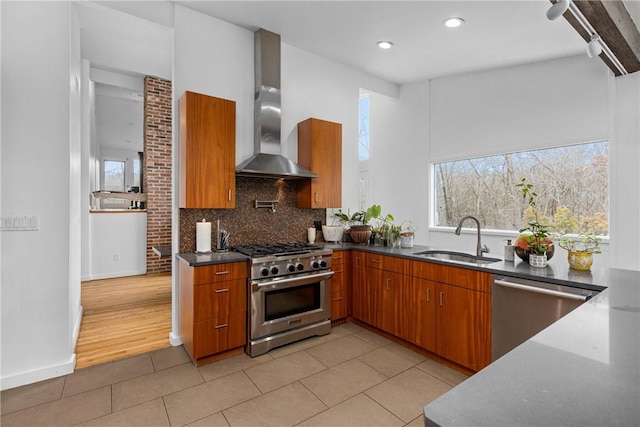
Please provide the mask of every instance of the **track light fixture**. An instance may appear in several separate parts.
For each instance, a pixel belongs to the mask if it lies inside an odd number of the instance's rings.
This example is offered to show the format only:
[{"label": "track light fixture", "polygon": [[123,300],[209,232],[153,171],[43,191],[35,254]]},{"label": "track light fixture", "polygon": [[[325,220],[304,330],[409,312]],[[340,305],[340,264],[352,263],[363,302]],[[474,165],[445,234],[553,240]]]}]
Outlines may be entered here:
[{"label": "track light fixture", "polygon": [[546,13],[546,17],[550,20],[554,20],[558,18],[564,14],[568,10],[571,0],[557,0],[555,4],[554,4],[548,9]]},{"label": "track light fixture", "polygon": [[587,54],[589,58],[592,58],[600,55],[603,51],[599,36],[597,34],[593,34],[591,37],[591,41],[588,43],[587,48]]},{"label": "track light fixture", "polygon": [[620,61],[609,47],[605,41],[599,36],[594,28],[588,21],[577,6],[572,0],[558,0],[547,10],[546,15],[549,20],[554,20],[563,15],[568,10],[591,38],[587,46],[587,55],[591,58],[599,56],[603,54],[606,59],[611,62],[621,75],[626,75],[628,72]]}]

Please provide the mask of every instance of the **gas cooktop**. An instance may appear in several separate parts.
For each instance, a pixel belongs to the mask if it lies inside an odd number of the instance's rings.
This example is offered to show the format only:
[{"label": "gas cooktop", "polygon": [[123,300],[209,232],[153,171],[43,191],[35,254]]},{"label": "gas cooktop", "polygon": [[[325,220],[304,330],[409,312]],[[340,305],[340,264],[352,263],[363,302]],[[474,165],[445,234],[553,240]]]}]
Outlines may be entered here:
[{"label": "gas cooktop", "polygon": [[233,250],[253,258],[257,258],[269,256],[290,256],[296,254],[303,254],[324,249],[318,246],[306,243],[297,243],[272,243],[254,244],[232,247]]}]

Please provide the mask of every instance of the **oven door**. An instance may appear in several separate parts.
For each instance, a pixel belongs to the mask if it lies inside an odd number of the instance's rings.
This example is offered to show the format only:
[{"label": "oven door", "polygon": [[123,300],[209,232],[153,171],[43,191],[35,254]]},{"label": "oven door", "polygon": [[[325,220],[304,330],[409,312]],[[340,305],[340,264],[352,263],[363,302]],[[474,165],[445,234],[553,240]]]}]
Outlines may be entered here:
[{"label": "oven door", "polygon": [[294,329],[331,318],[330,302],[331,292],[331,277],[335,272],[328,271],[279,278],[252,281],[251,288],[250,338],[255,339]]}]

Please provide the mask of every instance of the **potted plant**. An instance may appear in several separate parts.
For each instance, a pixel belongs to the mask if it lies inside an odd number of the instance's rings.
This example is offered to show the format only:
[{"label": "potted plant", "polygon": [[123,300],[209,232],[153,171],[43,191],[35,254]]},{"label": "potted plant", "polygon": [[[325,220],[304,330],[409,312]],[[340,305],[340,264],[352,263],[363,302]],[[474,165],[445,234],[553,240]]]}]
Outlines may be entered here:
[{"label": "potted plant", "polygon": [[415,232],[419,226],[411,220],[408,221],[404,221],[401,225],[400,240],[400,244],[401,248],[412,248],[414,243]]},{"label": "potted plant", "polygon": [[366,210],[356,212],[350,216],[344,213],[340,210],[334,214],[337,218],[350,225],[349,229],[346,232],[354,243],[363,243],[368,241],[372,233],[372,228],[369,222],[372,219],[381,217],[381,206],[373,204]]},{"label": "potted plant", "polygon": [[590,270],[593,262],[593,254],[597,254],[602,253],[599,244],[601,238],[591,233],[578,235],[576,238],[564,236],[559,242],[560,247],[568,251],[568,260],[570,268],[577,270],[586,271]]},{"label": "potted plant", "polygon": [[534,185],[526,182],[526,178],[522,178],[521,182],[516,185],[531,208],[534,215],[534,219],[528,222],[527,226],[519,230],[520,234],[515,244],[515,252],[523,261],[528,261],[531,266],[538,267],[546,267],[548,261],[553,256],[554,250],[553,243],[550,238],[550,232],[547,225],[540,223],[538,217],[538,213],[536,209],[536,202],[537,194],[534,189]]}]

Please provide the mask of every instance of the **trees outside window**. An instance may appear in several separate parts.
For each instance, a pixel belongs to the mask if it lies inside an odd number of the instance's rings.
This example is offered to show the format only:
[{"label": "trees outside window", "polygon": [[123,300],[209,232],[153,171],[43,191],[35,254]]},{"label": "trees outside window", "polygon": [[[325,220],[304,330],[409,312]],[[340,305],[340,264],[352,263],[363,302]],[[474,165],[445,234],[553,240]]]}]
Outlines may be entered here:
[{"label": "trees outside window", "polygon": [[110,191],[117,191],[124,192],[125,188],[125,161],[104,160],[104,181],[103,190]]},{"label": "trees outside window", "polygon": [[548,225],[551,231],[566,234],[594,233],[600,235],[608,235],[609,197],[609,145],[607,141],[602,141],[554,148],[438,163],[434,165],[434,227],[456,227],[461,217],[471,214],[479,218],[483,228],[512,231],[522,229],[534,216],[516,185],[524,178],[529,182],[535,184],[539,221]]}]

